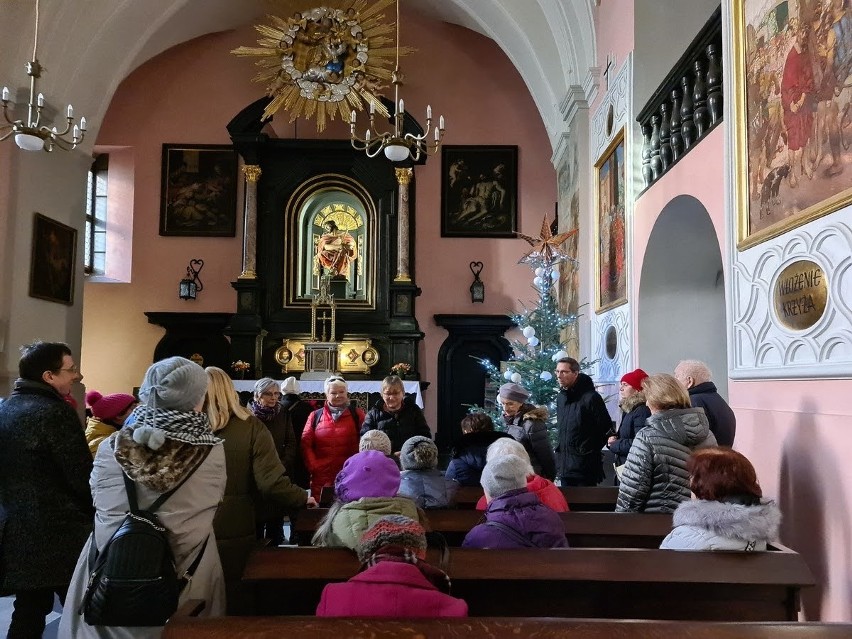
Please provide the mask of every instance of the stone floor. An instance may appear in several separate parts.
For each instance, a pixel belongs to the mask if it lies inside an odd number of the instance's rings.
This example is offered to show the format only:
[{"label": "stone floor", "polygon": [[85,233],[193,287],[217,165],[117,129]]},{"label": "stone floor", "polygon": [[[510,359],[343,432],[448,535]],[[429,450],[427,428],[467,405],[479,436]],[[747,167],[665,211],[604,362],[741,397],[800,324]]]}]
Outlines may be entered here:
[{"label": "stone floor", "polygon": [[[13,607],[14,597],[0,597],[0,637],[5,637],[8,631]],[[58,630],[61,608],[58,599],[54,600],[54,610],[47,618],[47,625],[42,639],[56,639]]]}]

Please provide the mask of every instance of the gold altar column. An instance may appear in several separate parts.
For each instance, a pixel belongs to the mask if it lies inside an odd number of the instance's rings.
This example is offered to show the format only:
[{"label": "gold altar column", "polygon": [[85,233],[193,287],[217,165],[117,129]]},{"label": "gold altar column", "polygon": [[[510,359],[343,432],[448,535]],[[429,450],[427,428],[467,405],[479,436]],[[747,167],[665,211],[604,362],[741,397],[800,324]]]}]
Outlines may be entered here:
[{"label": "gold altar column", "polygon": [[242,170],[245,176],[244,234],[243,240],[242,271],[238,279],[256,279],[256,253],[257,203],[257,184],[262,172],[259,165],[245,165]]},{"label": "gold altar column", "polygon": [[412,282],[409,273],[409,185],[413,175],[413,168],[395,168],[395,174],[399,187],[398,210],[398,255],[397,274],[394,281],[399,282]]}]

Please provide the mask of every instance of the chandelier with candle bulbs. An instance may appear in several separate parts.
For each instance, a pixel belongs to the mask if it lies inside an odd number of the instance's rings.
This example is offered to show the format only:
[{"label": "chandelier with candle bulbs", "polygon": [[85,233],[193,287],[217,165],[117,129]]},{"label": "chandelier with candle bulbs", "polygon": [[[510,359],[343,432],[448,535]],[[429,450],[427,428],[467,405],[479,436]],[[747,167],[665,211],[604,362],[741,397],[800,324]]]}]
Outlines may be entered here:
[{"label": "chandelier with candle bulbs", "polygon": [[26,64],[27,74],[30,78],[29,98],[26,119],[10,119],[10,91],[4,85],[0,99],[6,124],[0,124],[0,142],[13,136],[16,143],[22,150],[35,151],[41,150],[50,151],[57,147],[66,150],[72,149],[82,142],[87,127],[85,117],[80,119],[79,125],[75,124],[72,105],[67,106],[64,127],[61,131],[57,126],[51,127],[42,123],[42,112],[45,105],[44,94],[36,92],[37,79],[41,77],[42,68],[37,57],[39,14],[39,0],[35,2],[35,28],[32,60]]},{"label": "chandelier with candle bulbs", "polygon": [[432,118],[431,105],[427,105],[425,130],[419,134],[404,131],[404,117],[405,109],[404,100],[399,97],[399,90],[403,83],[403,76],[399,67],[400,47],[400,23],[399,0],[396,0],[396,62],[392,77],[395,111],[393,115],[393,131],[379,132],[375,126],[375,104],[370,101],[369,116],[369,124],[362,138],[356,133],[357,115],[354,109],[350,112],[350,136],[352,146],[357,150],[364,150],[369,157],[374,157],[382,152],[391,162],[400,162],[410,158],[417,162],[421,156],[435,153],[439,149],[445,130],[445,124],[443,114],[439,118],[438,125],[434,127],[434,139],[430,142],[429,136],[432,129]]}]

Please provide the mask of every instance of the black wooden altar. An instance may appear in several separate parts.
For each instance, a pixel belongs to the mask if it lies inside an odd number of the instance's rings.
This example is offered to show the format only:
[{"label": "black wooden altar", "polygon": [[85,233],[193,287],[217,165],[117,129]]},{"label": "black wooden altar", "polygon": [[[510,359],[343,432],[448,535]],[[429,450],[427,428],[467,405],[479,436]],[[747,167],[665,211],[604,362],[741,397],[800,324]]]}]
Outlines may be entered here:
[{"label": "black wooden altar", "polygon": [[380,358],[369,375],[347,374],[347,378],[382,378],[397,361],[412,364],[412,376],[419,376],[418,343],[423,337],[415,317],[415,299],[421,292],[415,283],[414,262],[415,201],[412,187],[409,202],[409,267],[410,281],[395,281],[398,247],[397,186],[395,166],[383,157],[369,158],[345,141],[273,139],[261,132],[259,118],[268,99],[262,99],[243,110],[227,127],[235,147],[247,165],[259,166],[262,174],[257,184],[256,278],[241,278],[231,284],[237,292],[236,312],[226,332],[231,339],[231,357],[253,363],[254,375],[282,376],[281,366],[274,357],[284,338],[307,340],[311,335],[310,278],[317,276],[306,271],[304,253],[312,245],[298,225],[295,208],[311,196],[306,188],[320,194],[325,183],[351,191],[364,205],[366,224],[364,234],[363,274],[359,270],[358,294],[340,291],[337,303],[337,339],[370,339]]}]

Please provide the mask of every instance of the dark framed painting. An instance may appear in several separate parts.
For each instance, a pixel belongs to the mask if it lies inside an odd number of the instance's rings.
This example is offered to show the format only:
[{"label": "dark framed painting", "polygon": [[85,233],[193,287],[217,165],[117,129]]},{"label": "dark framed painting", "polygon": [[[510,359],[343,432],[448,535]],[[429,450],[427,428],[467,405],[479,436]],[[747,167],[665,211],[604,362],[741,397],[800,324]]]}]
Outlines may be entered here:
[{"label": "dark framed painting", "polygon": [[164,144],[162,154],[160,236],[233,237],[236,232],[237,157],[233,147],[226,145],[188,145]]},{"label": "dark framed painting", "polygon": [[29,295],[36,298],[69,305],[73,304],[77,238],[77,230],[36,212],[34,218]]},{"label": "dark framed painting", "polygon": [[732,7],[733,29],[732,33],[735,142],[735,176],[738,217],[738,249],[745,249],[841,208],[852,202],[852,183],[849,178],[850,146],[852,139],[852,116],[849,93],[852,58],[849,54],[849,35],[852,31],[852,8],[842,0],[823,0],[819,2],[766,2],[762,0],[734,0]]},{"label": "dark framed painting", "polygon": [[596,312],[602,312],[626,303],[627,299],[625,191],[624,132],[622,129],[615,137],[610,145],[595,165],[596,189],[595,244],[596,284]]},{"label": "dark framed painting", "polygon": [[442,146],[442,174],[441,237],[481,237],[485,238],[514,237],[517,230],[518,172],[518,146],[451,146]]}]

